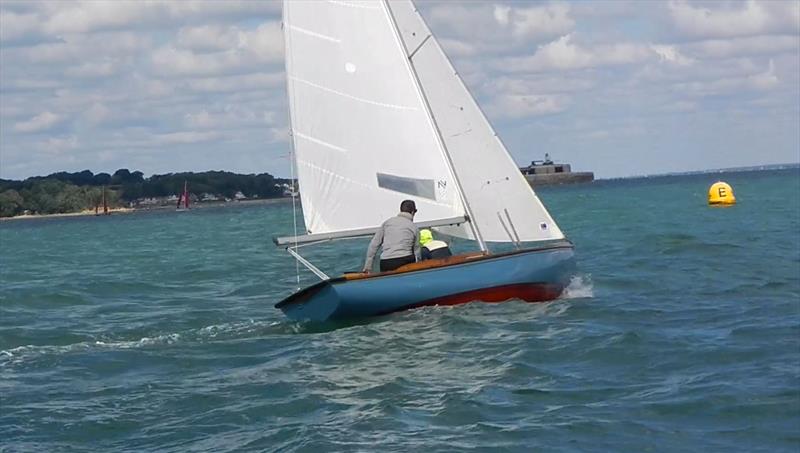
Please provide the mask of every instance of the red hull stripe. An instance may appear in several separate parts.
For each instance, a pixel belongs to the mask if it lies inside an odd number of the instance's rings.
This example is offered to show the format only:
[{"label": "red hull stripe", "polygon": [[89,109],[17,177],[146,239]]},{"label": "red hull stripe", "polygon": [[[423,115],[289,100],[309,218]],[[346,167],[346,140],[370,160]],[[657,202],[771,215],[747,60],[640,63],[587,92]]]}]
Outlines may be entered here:
[{"label": "red hull stripe", "polygon": [[491,303],[497,303],[507,301],[513,299],[518,299],[527,302],[543,302],[556,299],[561,293],[564,287],[561,285],[541,283],[535,284],[525,283],[521,284],[504,285],[490,288],[485,288],[428,300],[411,306],[404,307],[397,311],[426,306],[444,306],[457,305],[477,301]]}]

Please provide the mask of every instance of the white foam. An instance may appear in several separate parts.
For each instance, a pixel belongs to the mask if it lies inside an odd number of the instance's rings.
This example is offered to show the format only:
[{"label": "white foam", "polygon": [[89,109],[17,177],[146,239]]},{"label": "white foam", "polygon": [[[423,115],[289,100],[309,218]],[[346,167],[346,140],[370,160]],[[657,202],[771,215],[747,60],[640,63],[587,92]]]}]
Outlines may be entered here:
[{"label": "white foam", "polygon": [[252,335],[265,328],[281,325],[278,321],[267,322],[251,320],[245,322],[229,323],[208,326],[179,333],[171,333],[149,337],[143,337],[136,340],[104,341],[100,340],[83,342],[66,345],[26,345],[6,350],[0,350],[0,367],[10,364],[15,364],[46,355],[59,355],[94,350],[125,350],[176,344],[181,341],[188,342],[203,342],[211,340],[221,340]]},{"label": "white foam", "polygon": [[591,276],[580,274],[572,277],[570,282],[568,285],[563,291],[559,298],[562,299],[568,299],[593,298],[593,284],[591,280]]}]

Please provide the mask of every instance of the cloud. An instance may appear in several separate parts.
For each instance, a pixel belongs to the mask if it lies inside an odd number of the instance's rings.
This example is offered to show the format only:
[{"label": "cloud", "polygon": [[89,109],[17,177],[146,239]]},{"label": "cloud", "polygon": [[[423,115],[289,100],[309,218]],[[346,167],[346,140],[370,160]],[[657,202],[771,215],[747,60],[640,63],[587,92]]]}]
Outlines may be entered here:
[{"label": "cloud", "polygon": [[153,144],[158,145],[191,144],[218,141],[224,137],[221,133],[213,131],[208,132],[194,131],[183,131],[170,133],[159,134],[154,137]]},{"label": "cloud", "polygon": [[210,24],[194,27],[182,27],[178,32],[176,40],[176,47],[200,52],[215,51],[222,51],[237,46],[239,42],[239,35],[241,31],[237,27],[231,26],[223,26],[220,24]]},{"label": "cloud", "polygon": [[210,109],[203,109],[199,111],[186,113],[184,116],[184,125],[190,129],[218,129],[229,130],[246,128],[251,127],[265,127],[275,124],[276,115],[271,111],[266,111],[253,106],[238,104],[228,104],[223,106]]},{"label": "cloud", "polygon": [[27,64],[43,64],[64,63],[73,64],[90,60],[101,57],[116,59],[149,50],[152,44],[152,38],[137,33],[121,31],[122,32],[106,32],[91,34],[76,34],[64,35],[59,42],[40,43],[32,46],[11,48],[6,51],[8,58],[25,60]]},{"label": "cloud", "polygon": [[780,82],[780,80],[775,73],[775,66],[773,60],[769,60],[768,67],[765,71],[738,77],[727,77],[711,80],[695,81],[689,81],[675,84],[675,88],[694,96],[714,96],[730,94],[736,94],[746,91],[767,91],[776,88]]},{"label": "cloud", "polygon": [[526,117],[550,114],[560,112],[566,110],[566,99],[564,96],[552,95],[539,95],[531,94],[527,95],[505,94],[495,97],[489,105],[487,109],[492,116],[501,119],[505,118],[516,119]]},{"label": "cloud", "polygon": [[95,102],[89,109],[84,112],[84,116],[89,122],[91,124],[95,125],[103,123],[107,121],[112,117],[113,113],[107,106],[99,102]]},{"label": "cloud", "polygon": [[692,59],[685,56],[674,46],[666,45],[652,45],[651,49],[657,54],[661,61],[672,63],[681,66],[686,66],[692,63]]},{"label": "cloud", "polygon": [[575,22],[570,16],[570,6],[563,4],[555,4],[547,6],[520,7],[505,5],[494,5],[493,17],[498,24],[509,29],[514,37],[520,39],[558,36],[569,32],[575,26]]},{"label": "cloud", "polygon": [[[172,77],[202,77],[229,74],[239,74],[253,71],[263,65],[281,63],[283,54],[283,40],[279,24],[275,22],[269,22],[259,25],[255,30],[243,30],[232,28],[222,34],[232,41],[235,34],[235,45],[229,46],[225,50],[214,52],[197,53],[192,50],[172,45],[162,47],[154,51],[151,60],[153,70],[160,75]],[[184,46],[189,38],[184,38]],[[198,40],[193,42],[198,45]]]},{"label": "cloud", "polygon": [[221,19],[243,19],[265,14],[275,13],[280,10],[280,2],[226,1],[222,2],[194,1],[174,1],[168,0],[141,2],[113,2],[88,0],[76,2],[57,2],[46,5],[44,9],[48,18],[42,27],[49,34],[80,33],[143,27],[148,28],[167,27],[182,23],[201,21],[206,21],[210,15]]},{"label": "cloud", "polygon": [[766,55],[784,53],[790,53],[797,55],[800,45],[800,39],[796,36],[774,35],[744,37],[725,39],[713,39],[690,43],[684,46],[687,52],[701,58],[719,59],[750,55]]},{"label": "cloud", "polygon": [[696,7],[683,0],[672,0],[668,6],[674,26],[679,30],[693,37],[712,38],[723,38],[782,33],[797,33],[800,28],[800,2],[792,1],[764,1],[748,0],[739,7],[726,3],[721,2],[713,4],[715,8]]},{"label": "cloud", "polygon": [[[460,2],[436,3],[429,7],[422,2],[418,6],[426,9],[424,14],[444,48],[449,52],[455,52],[450,56],[472,56],[481,54],[504,54],[513,53],[515,49],[527,48],[539,42],[546,41],[568,33],[574,29],[575,23],[571,16],[570,6],[565,4],[556,4],[541,6],[519,6],[519,3],[501,4],[492,4],[485,2]],[[475,30],[480,30],[480,39],[475,39]]]},{"label": "cloud", "polygon": [[552,42],[538,46],[534,55],[525,57],[512,57],[500,60],[496,67],[514,72],[536,72],[574,70],[600,66],[629,64],[644,60],[652,56],[652,51],[646,46],[641,44],[623,43],[608,45],[600,45],[590,48],[579,45],[572,42],[572,34],[563,36]]},{"label": "cloud", "polygon": [[48,130],[60,122],[62,119],[59,115],[47,111],[35,116],[29,120],[16,123],[14,127],[15,132],[29,133],[40,132]]},{"label": "cloud", "polygon": [[87,62],[80,65],[67,68],[65,74],[72,77],[83,78],[98,78],[111,76],[117,72],[117,65],[112,61],[95,62]]},{"label": "cloud", "polygon": [[453,57],[467,57],[476,55],[479,51],[478,47],[472,44],[456,39],[445,39],[440,40],[441,46],[448,56]]},{"label": "cloud", "polygon": [[192,91],[206,93],[238,93],[262,90],[269,90],[278,88],[282,89],[285,84],[285,75],[281,70],[280,72],[266,73],[261,72],[226,76],[193,78],[185,81],[185,86]]},{"label": "cloud", "polygon": [[0,10],[0,39],[5,45],[22,43],[26,38],[40,40],[45,36],[39,31],[40,17],[36,14],[19,14],[12,11],[4,10]]},{"label": "cloud", "polygon": [[48,154],[61,154],[67,151],[71,151],[77,149],[79,146],[79,141],[76,135],[68,135],[70,136],[56,137],[50,137],[36,144],[36,148]]},{"label": "cloud", "polygon": [[[510,149],[529,150],[532,136],[575,168],[596,169],[599,176],[629,172],[656,173],[666,160],[658,160],[653,145],[674,150],[675,160],[701,162],[708,150],[677,141],[687,129],[703,131],[696,143],[716,143],[730,150],[731,163],[757,159],[790,160],[782,150],[798,150],[800,75],[797,2],[752,1],[644,3],[636,1],[590,2],[449,1],[417,3],[422,15]],[[149,0],[145,2],[48,1],[40,2],[0,1],[0,141],[3,177],[21,177],[61,170],[136,168],[149,173],[215,168],[288,174],[287,160],[273,158],[287,153],[287,115],[279,2]],[[759,140],[771,141],[770,151],[756,157],[743,145],[752,135],[735,135],[755,123],[761,124]],[[628,166],[610,164],[624,160]]]}]

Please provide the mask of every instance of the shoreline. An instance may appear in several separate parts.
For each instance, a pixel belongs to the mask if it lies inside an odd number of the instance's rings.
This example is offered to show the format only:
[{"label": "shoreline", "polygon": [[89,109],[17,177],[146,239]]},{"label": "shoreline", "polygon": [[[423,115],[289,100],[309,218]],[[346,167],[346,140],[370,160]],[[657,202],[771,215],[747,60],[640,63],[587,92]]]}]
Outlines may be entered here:
[{"label": "shoreline", "polygon": [[[0,217],[0,222],[16,220],[26,220],[56,218],[85,217],[97,216],[98,217],[104,217],[109,215],[128,214],[156,211],[164,211],[175,210],[174,205],[159,206],[132,208],[110,208],[107,215],[101,212],[95,214],[94,209],[80,211],[78,212],[46,214],[26,214],[9,217]],[[275,204],[286,201],[291,201],[291,197],[283,197],[279,198],[256,199],[250,200],[241,200],[233,202],[216,202],[196,203],[189,209],[207,209],[249,205]]]},{"label": "shoreline", "polygon": [[0,221],[22,220],[33,219],[55,218],[70,217],[78,217],[97,216],[99,217],[114,214],[129,214],[137,210],[133,208],[112,208],[114,209],[109,209],[107,215],[101,212],[95,213],[94,209],[76,212],[47,214],[26,214],[9,217],[0,217]]}]

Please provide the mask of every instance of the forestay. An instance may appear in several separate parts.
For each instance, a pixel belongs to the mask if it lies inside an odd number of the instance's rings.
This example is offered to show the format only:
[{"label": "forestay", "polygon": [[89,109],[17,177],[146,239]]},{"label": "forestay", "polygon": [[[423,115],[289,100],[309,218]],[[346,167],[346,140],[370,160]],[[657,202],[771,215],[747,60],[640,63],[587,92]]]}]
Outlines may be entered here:
[{"label": "forestay", "polygon": [[386,3],[401,35],[405,48],[437,125],[471,211],[472,217],[484,240],[507,242],[512,234],[522,241],[533,241],[564,238],[564,236],[523,176],[492,128],[410,0],[394,0]]},{"label": "forestay", "polygon": [[349,231],[379,225],[387,218],[397,213],[401,200],[415,199],[418,209],[417,222],[466,216],[466,212],[453,175],[448,164],[402,45],[385,4],[379,1],[293,1],[284,1],[284,31],[286,50],[286,66],[292,135],[300,193],[307,232],[315,234]]}]

